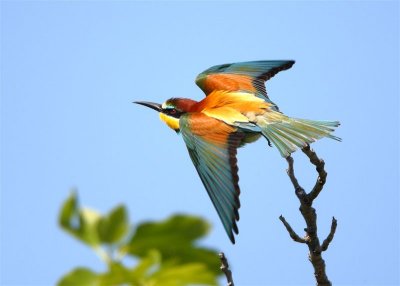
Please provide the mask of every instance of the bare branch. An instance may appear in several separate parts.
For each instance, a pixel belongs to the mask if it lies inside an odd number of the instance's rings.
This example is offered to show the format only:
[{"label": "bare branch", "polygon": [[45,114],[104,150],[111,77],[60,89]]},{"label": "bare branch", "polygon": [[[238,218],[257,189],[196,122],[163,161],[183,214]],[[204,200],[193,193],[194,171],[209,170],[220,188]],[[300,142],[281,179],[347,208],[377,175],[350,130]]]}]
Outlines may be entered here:
[{"label": "bare branch", "polygon": [[294,162],[293,158],[290,156],[289,155],[286,159],[288,163],[288,166],[287,173],[295,189],[301,188],[299,184],[297,179],[294,174],[294,170],[293,166]]},{"label": "bare branch", "polygon": [[306,243],[309,249],[309,259],[313,266],[315,278],[318,286],[332,285],[326,274],[325,263],[321,255],[322,251],[327,249],[334,236],[337,224],[336,219],[333,219],[330,233],[321,246],[317,232],[317,215],[315,210],[312,206],[313,201],[317,198],[319,194],[322,190],[326,180],[327,174],[324,168],[325,164],[323,160],[318,158],[315,152],[307,146],[302,149],[302,150],[308,157],[313,165],[315,165],[318,173],[318,179],[313,189],[307,194],[303,188],[300,185],[294,173],[294,161],[291,156],[287,157],[288,166],[287,173],[292,183],[295,190],[295,193],[300,202],[300,207],[299,209],[307,225],[305,238],[300,238],[281,215],[279,219],[283,222],[291,237],[298,242]]},{"label": "bare branch", "polygon": [[325,240],[323,242],[321,248],[322,251],[326,251],[328,248],[331,241],[333,240],[334,236],[337,226],[337,221],[334,216],[332,219],[331,229],[329,234]]},{"label": "bare branch", "polygon": [[280,219],[286,228],[291,238],[295,241],[301,243],[306,243],[306,240],[302,238],[292,229],[290,225],[281,214],[279,218]]},{"label": "bare branch", "polygon": [[321,192],[326,181],[327,173],[324,168],[325,164],[323,160],[318,158],[318,157],[313,149],[311,149],[309,145],[308,145],[301,150],[309,157],[311,163],[316,166],[316,169],[319,175],[315,184],[312,190],[311,191],[308,195],[309,200],[312,202],[319,194]]},{"label": "bare branch", "polygon": [[232,277],[232,273],[230,269],[229,270],[229,265],[227,259],[222,251],[221,253],[220,251],[219,255],[221,262],[221,266],[220,268],[225,275],[227,280],[227,286],[234,286],[233,278]]},{"label": "bare branch", "polygon": [[294,161],[292,157],[290,156],[289,155],[286,159],[288,163],[288,166],[287,173],[295,189],[296,194],[300,201],[301,200],[307,199],[307,195],[304,190],[299,184],[297,178],[295,177],[293,165]]}]

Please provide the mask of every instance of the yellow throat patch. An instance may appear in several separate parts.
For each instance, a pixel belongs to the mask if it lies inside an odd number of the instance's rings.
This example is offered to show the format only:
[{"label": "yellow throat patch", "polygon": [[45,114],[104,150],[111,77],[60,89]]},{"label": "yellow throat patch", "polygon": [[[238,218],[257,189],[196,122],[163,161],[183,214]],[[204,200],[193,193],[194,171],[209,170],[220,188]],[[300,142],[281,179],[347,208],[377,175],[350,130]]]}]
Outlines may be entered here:
[{"label": "yellow throat patch", "polygon": [[160,119],[168,125],[171,129],[175,130],[179,130],[179,119],[174,117],[171,117],[165,114],[160,112],[159,115]]}]

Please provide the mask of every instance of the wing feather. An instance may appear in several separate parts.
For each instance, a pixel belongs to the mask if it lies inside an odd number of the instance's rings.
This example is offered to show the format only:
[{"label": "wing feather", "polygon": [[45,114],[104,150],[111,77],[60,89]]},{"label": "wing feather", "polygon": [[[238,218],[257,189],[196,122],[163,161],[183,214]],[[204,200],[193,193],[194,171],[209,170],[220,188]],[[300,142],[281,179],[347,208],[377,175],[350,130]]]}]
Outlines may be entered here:
[{"label": "wing feather", "polygon": [[239,219],[239,215],[238,210],[240,206],[239,196],[240,192],[238,181],[239,181],[236,155],[237,149],[242,143],[245,136],[243,132],[238,130],[236,127],[230,126],[219,120],[200,113],[194,113],[181,116],[180,121],[180,130],[187,147],[189,154],[203,184],[223,224],[224,228],[233,244],[235,241],[233,233],[238,233],[238,228],[236,223]]},{"label": "wing feather", "polygon": [[197,76],[196,83],[204,92],[207,96],[215,90],[236,91],[245,91],[249,93],[252,93],[268,102],[272,103],[268,97],[267,94],[264,83],[280,71],[291,68],[295,62],[291,60],[275,60],[271,61],[255,61],[245,62],[226,64],[214,66],[204,71]]}]

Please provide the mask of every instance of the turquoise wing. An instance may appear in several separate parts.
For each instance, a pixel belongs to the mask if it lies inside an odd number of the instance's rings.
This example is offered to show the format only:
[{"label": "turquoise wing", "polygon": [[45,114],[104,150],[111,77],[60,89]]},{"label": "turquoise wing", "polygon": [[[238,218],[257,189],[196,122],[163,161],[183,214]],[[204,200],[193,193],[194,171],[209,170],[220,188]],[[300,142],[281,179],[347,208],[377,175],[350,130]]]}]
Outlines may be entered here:
[{"label": "turquoise wing", "polygon": [[270,61],[254,61],[217,65],[210,68],[204,71],[197,76],[196,83],[205,93],[207,95],[215,90],[221,90],[236,91],[240,90],[255,93],[259,97],[269,102],[271,102],[268,98],[264,83],[276,74],[281,71],[291,68],[296,61],[291,60],[274,60]]},{"label": "turquoise wing", "polygon": [[223,224],[224,228],[232,243],[235,243],[234,234],[238,234],[238,228],[236,223],[239,219],[239,215],[238,210],[240,206],[239,196],[240,192],[237,162],[236,156],[238,147],[242,145],[242,142],[245,137],[244,133],[239,131],[235,128],[215,119],[202,114],[189,114],[180,117],[180,130],[189,152],[190,157],[207,192]]}]

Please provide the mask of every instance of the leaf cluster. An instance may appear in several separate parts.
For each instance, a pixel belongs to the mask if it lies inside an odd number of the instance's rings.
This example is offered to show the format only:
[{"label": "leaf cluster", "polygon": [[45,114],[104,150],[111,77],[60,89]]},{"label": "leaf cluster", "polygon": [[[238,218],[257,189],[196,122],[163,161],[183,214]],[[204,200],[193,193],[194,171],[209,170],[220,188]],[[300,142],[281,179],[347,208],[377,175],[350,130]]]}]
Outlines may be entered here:
[{"label": "leaf cluster", "polygon": [[[145,286],[162,285],[167,286],[202,285],[216,285],[219,274],[220,276],[218,255],[215,250],[198,246],[196,241],[208,234],[210,228],[208,223],[199,217],[184,215],[176,215],[159,222],[147,222],[139,224],[135,227],[130,224],[127,209],[122,205],[117,206],[104,215],[94,210],[80,207],[76,194],[72,193],[63,203],[59,216],[59,223],[62,229],[89,247],[105,262],[107,270],[100,273],[85,267],[77,267],[62,277],[58,282],[58,286],[109,285],[136,285]],[[125,262],[128,258],[133,258],[137,263],[132,267],[127,267]]]}]

